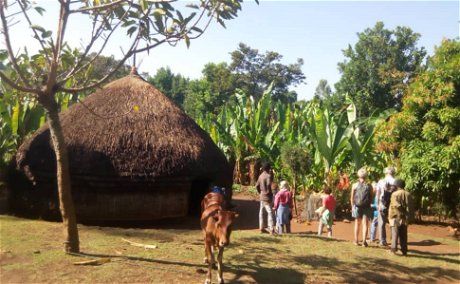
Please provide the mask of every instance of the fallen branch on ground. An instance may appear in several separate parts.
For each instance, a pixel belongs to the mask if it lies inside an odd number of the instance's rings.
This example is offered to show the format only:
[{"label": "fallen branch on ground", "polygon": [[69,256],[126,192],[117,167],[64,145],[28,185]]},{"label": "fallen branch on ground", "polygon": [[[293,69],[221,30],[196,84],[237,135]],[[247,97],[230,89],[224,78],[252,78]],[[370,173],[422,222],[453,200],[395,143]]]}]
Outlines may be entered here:
[{"label": "fallen branch on ground", "polygon": [[138,243],[130,241],[126,239],[122,238],[123,241],[127,242],[131,245],[139,247],[142,247],[146,249],[155,249],[158,247],[155,245],[150,245]]},{"label": "fallen branch on ground", "polygon": [[102,265],[102,264],[110,262],[112,260],[109,258],[98,258],[100,259],[95,259],[84,261],[78,262],[74,262],[74,265]]}]

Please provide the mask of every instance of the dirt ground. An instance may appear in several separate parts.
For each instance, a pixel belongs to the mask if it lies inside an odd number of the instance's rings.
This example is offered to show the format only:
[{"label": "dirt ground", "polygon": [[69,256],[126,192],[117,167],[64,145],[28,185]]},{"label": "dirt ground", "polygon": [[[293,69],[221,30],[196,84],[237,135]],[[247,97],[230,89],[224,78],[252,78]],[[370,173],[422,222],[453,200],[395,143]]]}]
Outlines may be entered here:
[{"label": "dirt ground", "polygon": [[[409,252],[414,251],[438,254],[460,253],[460,246],[444,243],[442,239],[460,240],[459,235],[455,235],[452,229],[447,226],[435,225],[414,224],[409,226],[408,231],[408,242]],[[240,193],[233,195],[233,204],[235,207],[233,210],[237,211],[240,215],[234,229],[259,231],[258,224],[259,203],[256,197]],[[354,221],[348,222],[341,220],[335,220],[333,227],[333,238],[347,240],[351,242],[353,238]],[[318,229],[318,221],[313,221],[309,223],[305,222],[300,223],[293,219],[291,223],[291,233],[316,234]],[[391,232],[387,224],[387,242],[391,241]],[[370,244],[370,246],[376,246],[379,244]],[[327,234],[323,233],[324,237]]]}]

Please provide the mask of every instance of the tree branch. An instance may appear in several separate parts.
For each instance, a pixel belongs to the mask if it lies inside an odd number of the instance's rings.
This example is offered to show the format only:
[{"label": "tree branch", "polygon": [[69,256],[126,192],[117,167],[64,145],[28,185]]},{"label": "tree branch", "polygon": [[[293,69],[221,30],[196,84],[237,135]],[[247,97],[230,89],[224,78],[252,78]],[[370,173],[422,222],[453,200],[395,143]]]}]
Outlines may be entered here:
[{"label": "tree branch", "polygon": [[[25,8],[22,2],[23,1],[17,1],[19,5],[21,8],[23,14],[29,25],[30,26],[32,26],[32,22],[29,17]],[[32,28],[32,30],[35,35],[35,37],[39,42],[44,52],[46,52],[46,49],[36,30]],[[45,55],[46,62],[47,60],[48,65],[50,65],[50,60],[47,55],[46,57]]]},{"label": "tree branch", "polygon": [[137,36],[135,40],[133,42],[129,50],[125,55],[122,60],[120,60],[116,66],[105,76],[101,79],[92,85],[78,88],[69,88],[59,87],[59,90],[70,93],[76,93],[81,92],[98,87],[104,83],[114,74],[115,74],[130,56],[134,54],[136,49],[135,49],[139,42],[139,36]]},{"label": "tree branch", "polygon": [[30,88],[30,84],[26,77],[23,73],[18,64],[15,56],[12,49],[8,27],[5,14],[4,12],[5,8],[5,1],[1,0],[0,1],[0,17],[2,22],[4,38],[5,38],[5,42],[10,61],[13,67],[13,68],[17,73],[20,79],[25,86],[25,88]]},{"label": "tree branch", "polygon": [[96,33],[91,37],[90,43],[86,46],[84,54],[80,58],[71,71],[67,74],[65,78],[60,81],[60,84],[66,81],[75,74],[80,72],[94,62],[96,58],[100,55],[105,48],[109,40],[109,39],[118,28],[121,23],[121,20],[126,17],[131,8],[131,7],[126,10],[125,14],[121,17],[120,21],[112,28],[108,35],[104,40],[104,43],[94,57],[88,62],[82,65],[81,65],[86,56],[89,52],[93,45],[102,33],[104,24],[102,21],[101,24],[97,29]]},{"label": "tree branch", "polygon": [[60,7],[60,11],[56,43],[53,49],[53,58],[51,62],[48,78],[48,80],[46,84],[46,88],[49,92],[51,90],[55,87],[57,80],[57,73],[60,60],[60,54],[62,49],[63,41],[66,29],[67,22],[69,14],[69,10],[70,0],[60,0],[61,5]]},{"label": "tree branch", "polygon": [[122,3],[124,2],[129,3],[131,3],[131,1],[127,0],[119,0],[114,2],[113,2],[96,6],[92,7],[79,8],[79,9],[69,11],[70,14],[75,13],[83,13],[93,11],[95,11],[107,9]]},{"label": "tree branch", "polygon": [[29,87],[25,87],[20,85],[9,79],[7,75],[2,72],[0,72],[0,78],[13,88],[23,92],[30,93],[34,95],[35,94],[39,93],[41,91],[38,89],[34,89]]}]

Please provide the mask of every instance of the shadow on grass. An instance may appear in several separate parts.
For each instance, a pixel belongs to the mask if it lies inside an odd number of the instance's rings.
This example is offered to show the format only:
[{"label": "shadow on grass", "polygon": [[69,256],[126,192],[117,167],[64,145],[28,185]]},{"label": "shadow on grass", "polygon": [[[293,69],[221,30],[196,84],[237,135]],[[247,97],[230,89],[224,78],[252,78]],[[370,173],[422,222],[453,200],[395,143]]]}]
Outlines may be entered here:
[{"label": "shadow on grass", "polygon": [[[460,253],[441,253],[443,254],[438,253],[424,252],[425,251],[414,250],[409,248],[409,256],[412,256],[413,253],[417,254],[416,257],[429,259],[434,260],[438,260],[460,265]],[[448,257],[454,257],[457,259],[450,258]],[[459,272],[460,274],[460,269]]]},{"label": "shadow on grass", "polygon": [[328,242],[342,242],[340,243],[347,242],[351,242],[346,240],[341,239],[337,239],[333,237],[331,238],[326,237],[325,233],[321,236],[319,236],[318,237],[317,232],[309,231],[308,232],[304,232],[294,233],[292,234],[300,238],[315,239],[320,240]]},{"label": "shadow on grass", "polygon": [[204,266],[203,264],[191,263],[172,261],[153,259],[148,258],[131,256],[121,255],[100,254],[90,253],[81,252],[79,253],[68,253],[69,255],[74,256],[80,257],[99,258],[111,258],[123,260],[130,260],[147,262],[152,263],[156,263],[166,265],[176,265],[188,267],[192,267],[203,268]]},{"label": "shadow on grass", "polygon": [[[295,261],[299,263],[305,263],[311,265],[316,270],[323,270],[338,275],[342,278],[338,282],[353,283],[367,283],[371,282],[382,283],[417,283],[421,281],[420,277],[423,277],[423,281],[428,283],[433,282],[437,283],[441,280],[450,281],[454,282],[459,280],[459,271],[445,268],[429,266],[408,267],[387,259],[366,257],[362,257],[358,263],[354,262],[346,262],[340,261],[334,258],[313,255],[306,257],[295,257]],[[375,268],[383,268],[381,269],[373,269]]]},{"label": "shadow on grass", "polygon": [[413,242],[408,242],[408,245],[411,246],[411,245],[416,246],[429,246],[440,245],[441,243],[442,242],[431,240],[421,240],[423,241]]},{"label": "shadow on grass", "polygon": [[[256,264],[254,265],[247,265],[237,266],[229,265],[225,268],[224,273],[225,277],[225,272],[229,272],[235,275],[232,279],[227,279],[226,283],[292,283],[306,283],[307,274],[298,271],[294,269],[286,268],[267,268]],[[247,277],[249,276],[254,280],[248,281]]]},{"label": "shadow on grass", "polygon": [[99,232],[110,236],[130,239],[134,238],[134,241],[143,242],[139,240],[148,240],[154,242],[171,242],[175,240],[179,235],[181,239],[183,235],[196,237],[198,239],[202,240],[202,236],[201,231],[196,230],[178,229],[164,229],[166,230],[155,228],[148,229],[132,228],[106,227],[86,227],[85,230],[90,231]]}]

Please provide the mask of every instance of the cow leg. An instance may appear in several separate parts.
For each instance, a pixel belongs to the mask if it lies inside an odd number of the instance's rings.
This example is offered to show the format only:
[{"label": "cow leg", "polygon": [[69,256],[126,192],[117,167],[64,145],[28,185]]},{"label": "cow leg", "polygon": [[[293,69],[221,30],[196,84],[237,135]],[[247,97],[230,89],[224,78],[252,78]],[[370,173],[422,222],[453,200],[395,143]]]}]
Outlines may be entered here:
[{"label": "cow leg", "polygon": [[204,237],[205,251],[205,255],[203,259],[203,263],[206,264],[208,263],[207,248],[206,233],[206,232],[203,233]]},{"label": "cow leg", "polygon": [[219,249],[217,259],[218,272],[217,276],[218,282],[220,284],[224,284],[223,273],[223,253],[224,249],[223,247],[219,247]]},{"label": "cow leg", "polygon": [[205,247],[206,261],[208,265],[208,269],[207,276],[205,282],[205,284],[211,284],[211,274],[213,261],[213,257],[211,249],[211,244],[206,239],[205,242]]}]

